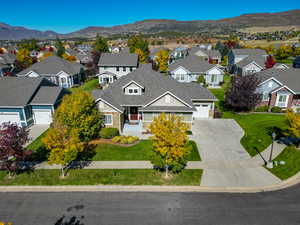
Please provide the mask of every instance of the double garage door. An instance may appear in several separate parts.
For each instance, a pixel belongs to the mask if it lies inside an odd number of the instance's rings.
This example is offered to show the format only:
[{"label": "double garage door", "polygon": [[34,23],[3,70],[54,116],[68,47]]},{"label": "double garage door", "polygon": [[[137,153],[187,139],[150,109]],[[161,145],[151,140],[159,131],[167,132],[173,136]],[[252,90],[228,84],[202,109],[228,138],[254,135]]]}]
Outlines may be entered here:
[{"label": "double garage door", "polygon": [[33,111],[33,115],[35,124],[50,124],[52,121],[52,114],[51,110],[44,110],[40,109],[38,110],[34,109]]},{"label": "double garage door", "polygon": [[7,122],[13,123],[17,123],[15,124],[21,125],[20,116],[18,112],[1,112],[0,115],[0,124],[5,123],[9,123]]},{"label": "double garage door", "polygon": [[199,118],[197,119],[205,118],[209,118],[210,104],[203,104],[199,105],[196,105],[195,107],[197,111],[193,113],[193,117],[196,119]]}]

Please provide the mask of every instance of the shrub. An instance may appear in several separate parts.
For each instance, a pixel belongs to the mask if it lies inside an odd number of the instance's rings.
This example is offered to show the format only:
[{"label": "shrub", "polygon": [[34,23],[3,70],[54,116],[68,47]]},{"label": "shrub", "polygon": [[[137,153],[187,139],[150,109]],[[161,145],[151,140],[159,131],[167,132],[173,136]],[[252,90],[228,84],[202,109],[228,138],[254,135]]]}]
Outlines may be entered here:
[{"label": "shrub", "polygon": [[100,137],[106,139],[110,139],[116,136],[119,136],[119,130],[116,128],[102,128],[100,131]]},{"label": "shrub", "polygon": [[262,106],[255,108],[255,112],[268,112],[269,107],[267,106]]},{"label": "shrub", "polygon": [[192,135],[192,131],[191,130],[187,130],[186,133],[188,135]]},{"label": "shrub", "polygon": [[271,112],[274,113],[281,113],[282,111],[282,109],[280,107],[276,106],[275,106],[271,108]]},{"label": "shrub", "polygon": [[139,140],[139,138],[138,137],[130,136],[117,136],[113,138],[112,141],[112,142],[116,143],[125,144],[131,144]]}]

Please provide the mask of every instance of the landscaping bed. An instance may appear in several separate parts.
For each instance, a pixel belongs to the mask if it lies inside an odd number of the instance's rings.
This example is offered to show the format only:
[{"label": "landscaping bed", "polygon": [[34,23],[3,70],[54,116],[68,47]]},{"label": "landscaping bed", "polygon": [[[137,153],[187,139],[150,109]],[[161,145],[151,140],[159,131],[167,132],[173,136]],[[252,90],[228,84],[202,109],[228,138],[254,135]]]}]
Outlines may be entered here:
[{"label": "landscaping bed", "polygon": [[107,144],[119,146],[124,147],[130,147],[135,145],[139,143],[141,141],[139,140],[131,144],[123,144],[114,142],[110,139],[99,138],[99,139],[94,140],[89,142],[89,144],[96,145],[103,144]]},{"label": "landscaping bed", "polygon": [[[141,140],[140,142],[132,146],[128,147],[112,145],[113,144],[100,144],[96,146],[95,150],[95,154],[92,158],[91,160],[96,161],[120,161],[149,160],[151,159],[152,147],[152,141],[150,140]],[[199,154],[196,143],[190,140],[186,147],[191,149],[191,153],[188,158],[188,161],[200,161],[201,159],[199,155]]]},{"label": "landscaping bed", "polygon": [[268,170],[281,179],[284,180],[297,174],[300,170],[300,149],[296,149],[295,147],[287,147],[272,161],[278,161],[276,162],[284,161],[285,163],[284,165],[280,165],[276,166],[272,169],[268,169]]},{"label": "landscaping bed", "polygon": [[0,171],[0,185],[101,185],[99,184],[108,185],[190,185],[199,186],[202,174],[202,170],[184,170],[180,173],[171,175],[172,177],[168,179],[164,179],[164,174],[155,170],[149,169],[105,169],[93,170],[86,169],[82,170],[71,170],[67,177],[63,179],[59,178],[61,171],[59,170],[36,170],[32,172],[26,172],[19,174],[13,178],[8,179],[5,171]]}]

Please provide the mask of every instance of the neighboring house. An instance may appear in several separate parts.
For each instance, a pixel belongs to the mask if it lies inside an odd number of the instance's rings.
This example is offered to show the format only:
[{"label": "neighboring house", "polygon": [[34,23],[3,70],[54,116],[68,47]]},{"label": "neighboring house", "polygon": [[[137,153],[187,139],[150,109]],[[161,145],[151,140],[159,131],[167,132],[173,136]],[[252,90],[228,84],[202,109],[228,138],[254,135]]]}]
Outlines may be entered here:
[{"label": "neighboring house", "polygon": [[209,61],[215,64],[217,64],[221,63],[221,55],[219,51],[217,50],[210,50],[202,49],[198,47],[194,47],[190,49],[189,52],[190,55],[194,55],[199,57],[207,61]]},{"label": "neighboring house", "polygon": [[266,58],[268,55],[265,50],[257,49],[232,49],[228,54],[228,68],[232,73],[236,72],[234,71],[234,67],[235,65],[248,57],[253,58],[251,57],[255,57],[262,56],[266,61]]},{"label": "neighboring house", "polygon": [[91,52],[86,52],[82,51],[78,53],[77,53],[76,57],[81,64],[85,65],[90,62],[92,61],[92,56]]},{"label": "neighboring house", "polygon": [[49,56],[49,57],[40,62],[38,62],[26,69],[17,74],[17,76],[22,77],[43,77],[60,86],[60,87],[69,88],[75,85],[80,85],[82,79],[83,73],[83,66],[76,62],[70,62],[57,56]]},{"label": "neighboring house", "polygon": [[111,53],[102,53],[99,60],[98,64],[99,68],[99,72],[98,76],[100,85],[101,84],[105,84],[112,83],[121,77],[126,75],[139,67],[138,54],[124,53],[115,54]]},{"label": "neighboring house", "polygon": [[64,92],[63,88],[57,86],[47,80],[43,78],[17,77],[0,77],[0,124],[7,122],[17,123],[19,125],[24,127],[29,126],[33,124],[50,124],[52,121],[52,116],[62,97],[65,92]]},{"label": "neighboring house", "polygon": [[212,50],[212,45],[210,44],[199,44],[198,47],[202,49],[208,50]]},{"label": "neighboring house", "polygon": [[16,56],[14,54],[8,53],[3,53],[5,54],[0,54],[0,77],[6,75],[6,73],[10,72],[12,71],[14,67],[14,63],[16,59]]},{"label": "neighboring house", "polygon": [[40,57],[40,52],[35,50],[31,50],[33,51],[30,51],[30,57],[36,58]]},{"label": "neighboring house", "polygon": [[79,45],[75,48],[79,51],[83,51],[88,52],[92,51],[92,46],[87,44],[82,44],[80,45]]},{"label": "neighboring house", "polygon": [[118,46],[110,46],[109,48],[109,52],[112,53],[120,53],[121,51],[120,47]]},{"label": "neighboring house", "polygon": [[289,69],[289,66],[285,65],[287,64],[280,63],[276,63],[273,67],[273,68],[280,69]]},{"label": "neighboring house", "polygon": [[197,80],[200,75],[203,75],[206,81],[206,84],[210,86],[219,86],[222,81],[223,83],[224,72],[217,65],[211,64],[210,64],[206,61],[199,59],[199,57],[191,55],[183,59],[178,60],[174,63],[170,65],[169,66],[169,73],[171,77],[180,82],[193,82],[197,81]]},{"label": "neighboring house", "polygon": [[264,56],[258,55],[252,55],[246,57],[240,61],[236,63],[233,67],[233,70],[235,74],[245,76],[243,75],[248,75],[256,73],[261,71],[265,69],[265,65],[266,59]]},{"label": "neighboring house", "polygon": [[261,82],[258,87],[258,92],[262,94],[262,101],[259,106],[267,105],[271,108],[272,107],[277,106],[284,109],[290,108],[295,109],[300,108],[300,69],[291,68],[287,69],[281,69],[271,68],[257,73],[257,74],[261,80]]},{"label": "neighboring house", "polygon": [[176,48],[169,53],[170,57],[169,63],[171,63],[179,59],[186,58],[184,57],[188,56],[188,48],[184,47],[178,47]]},{"label": "neighboring house", "polygon": [[157,53],[163,50],[168,51],[169,51],[169,49],[164,47],[157,47],[159,48],[154,48],[150,50],[150,52],[149,56],[151,61],[155,61],[156,56],[157,58]]},{"label": "neighboring house", "polygon": [[182,116],[183,120],[191,127],[193,123],[193,119],[204,118],[212,118],[214,113],[214,103],[216,99],[209,90],[196,83],[180,83],[151,69],[152,65],[147,64],[142,66],[128,75],[121,78],[104,90],[94,90],[93,95],[96,101],[97,106],[104,116],[105,126],[118,128],[121,131],[135,129],[141,132],[147,130],[149,125],[153,120],[157,116],[161,113],[170,113]]}]

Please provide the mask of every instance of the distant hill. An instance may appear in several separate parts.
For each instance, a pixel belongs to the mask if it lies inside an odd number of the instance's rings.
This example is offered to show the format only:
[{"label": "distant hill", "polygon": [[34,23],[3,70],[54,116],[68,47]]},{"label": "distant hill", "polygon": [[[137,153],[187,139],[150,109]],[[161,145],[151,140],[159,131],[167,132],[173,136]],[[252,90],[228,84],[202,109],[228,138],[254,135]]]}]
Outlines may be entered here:
[{"label": "distant hill", "polygon": [[33,30],[22,27],[16,27],[8,25],[4,23],[0,23],[0,39],[10,39],[39,38],[53,38],[58,35],[62,37],[94,37],[97,33],[107,36],[117,34],[146,33],[156,33],[169,31],[184,32],[228,32],[239,29],[253,27],[289,26],[300,26],[300,10],[292,10],[290,11],[275,13],[265,13],[245,14],[240,16],[218,20],[205,20],[183,21],[158,19],[146,20],[128,24],[109,27],[98,26],[89,27],[67,34],[62,35],[52,31],[48,31],[42,32],[37,30]]}]

